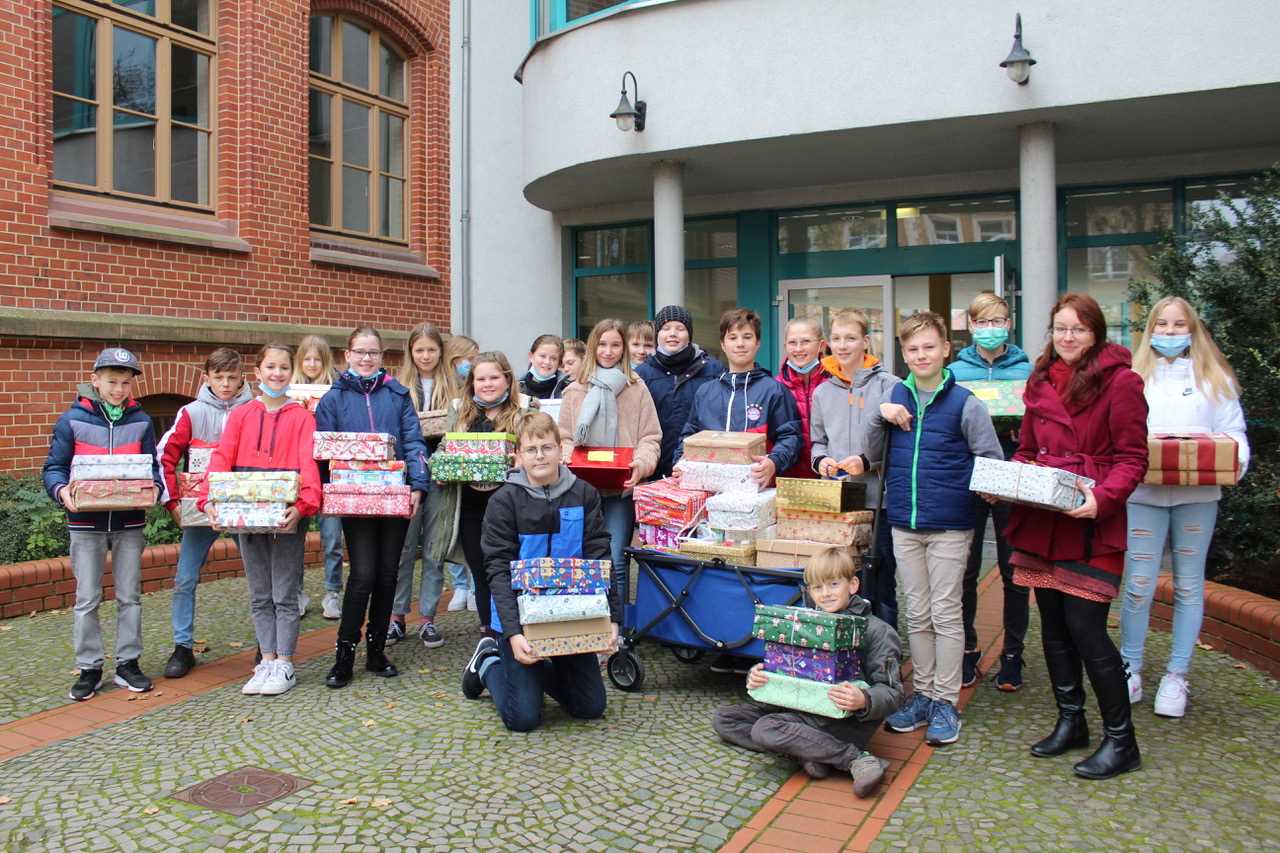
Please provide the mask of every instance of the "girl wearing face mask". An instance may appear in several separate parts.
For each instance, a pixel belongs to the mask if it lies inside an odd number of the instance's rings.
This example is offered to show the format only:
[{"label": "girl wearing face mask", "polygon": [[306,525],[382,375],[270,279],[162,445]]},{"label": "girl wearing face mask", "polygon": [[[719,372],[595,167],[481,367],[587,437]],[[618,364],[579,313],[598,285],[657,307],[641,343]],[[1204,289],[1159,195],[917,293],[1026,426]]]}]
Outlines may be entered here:
[{"label": "girl wearing face mask", "polygon": [[[1170,540],[1175,594],[1170,658],[1153,702],[1155,715],[1177,718],[1184,715],[1187,702],[1187,674],[1203,618],[1204,573],[1222,490],[1218,485],[1139,485],[1128,501],[1128,547],[1125,570],[1125,592],[1121,614],[1121,653],[1127,667],[1130,700],[1137,704],[1143,697],[1141,674],[1151,604],[1166,542]],[[1165,297],[1151,309],[1144,336],[1135,348],[1134,369],[1143,377],[1149,410],[1148,433],[1226,433],[1236,440],[1241,473],[1247,469],[1250,453],[1237,378],[1191,305],[1180,297]]]},{"label": "girl wearing face mask", "polygon": [[812,403],[816,389],[830,376],[821,361],[826,345],[820,325],[812,318],[795,318],[788,323],[785,330],[786,358],[777,376],[778,381],[787,388],[795,400],[800,415],[804,448],[803,453],[793,466],[778,476],[801,478],[812,478],[814,474],[810,462],[811,439],[810,430]]},{"label": "girl wearing face mask", "polygon": [[529,397],[540,399],[558,399],[573,378],[558,370],[564,355],[564,344],[560,337],[549,334],[543,334],[534,339],[529,352],[529,369],[520,381],[521,391]]},{"label": "girl wearing face mask", "polygon": [[[470,337],[458,334],[445,336],[441,368],[436,373],[437,393],[449,401],[448,406],[459,405],[472,363],[479,353],[478,344]],[[443,563],[450,576],[450,584],[453,591],[447,607],[448,611],[476,610],[476,602],[469,571],[460,561],[449,560]]]}]

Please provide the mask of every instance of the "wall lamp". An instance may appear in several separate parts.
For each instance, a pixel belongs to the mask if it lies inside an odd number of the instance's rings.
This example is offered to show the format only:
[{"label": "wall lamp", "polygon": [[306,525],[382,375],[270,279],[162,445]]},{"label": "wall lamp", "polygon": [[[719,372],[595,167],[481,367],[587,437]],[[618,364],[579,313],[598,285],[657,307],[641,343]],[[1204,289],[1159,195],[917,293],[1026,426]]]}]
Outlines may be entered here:
[{"label": "wall lamp", "polygon": [[[647,105],[645,101],[639,99],[637,82],[635,76],[632,72],[628,71],[623,74],[621,98],[616,109],[609,115],[616,121],[618,129],[624,132],[640,132],[644,130],[647,110]],[[634,108],[627,94],[626,80],[630,75],[636,95]]]},{"label": "wall lamp", "polygon": [[1020,85],[1026,85],[1030,76],[1030,67],[1037,62],[1022,45],[1022,28],[1020,12],[1016,17],[1014,40],[1011,50],[1005,60],[1000,63],[1000,67],[1005,68],[1008,76],[1011,80]]}]

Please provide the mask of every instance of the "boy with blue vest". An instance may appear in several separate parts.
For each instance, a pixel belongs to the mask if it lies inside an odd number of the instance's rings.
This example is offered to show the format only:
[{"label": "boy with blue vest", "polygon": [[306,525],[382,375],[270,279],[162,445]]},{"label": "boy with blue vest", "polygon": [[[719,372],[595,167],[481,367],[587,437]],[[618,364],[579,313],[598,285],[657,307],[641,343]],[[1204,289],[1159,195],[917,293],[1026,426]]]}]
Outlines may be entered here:
[{"label": "boy with blue vest", "polygon": [[115,684],[132,692],[149,692],[153,684],[137,664],[142,652],[141,613],[141,558],[144,545],[145,510],[80,512],[69,487],[71,463],[76,454],[145,454],[152,457],[152,475],[158,495],[163,484],[155,458],[156,444],[152,421],[131,394],[133,381],[142,372],[136,356],[125,348],[112,347],[101,351],[94,364],[89,385],[80,386],[75,404],[56,421],[42,475],[44,487],[52,500],[67,509],[72,571],[76,581],[73,629],[73,640],[79,676],[68,697],[82,702],[95,696],[102,676],[104,653],[98,610],[102,596],[102,578],[110,550],[117,608]]},{"label": "boy with blue vest", "polygon": [[907,599],[907,631],[912,661],[914,694],[903,707],[885,720],[889,730],[905,732],[927,725],[926,741],[936,746],[957,741],[961,723],[956,706],[961,686],[964,639],[962,616],[962,578],[975,523],[969,486],[974,456],[1004,459],[986,406],[966,389],[957,386],[951,372],[943,367],[950,353],[947,325],[933,312],[921,312],[904,319],[899,326],[899,344],[912,375],[892,389],[889,401],[881,404],[878,417],[872,417],[868,442],[870,459],[880,455],[886,435],[885,423],[899,427],[888,431],[889,448],[886,479],[887,520],[891,525],[898,577]]}]

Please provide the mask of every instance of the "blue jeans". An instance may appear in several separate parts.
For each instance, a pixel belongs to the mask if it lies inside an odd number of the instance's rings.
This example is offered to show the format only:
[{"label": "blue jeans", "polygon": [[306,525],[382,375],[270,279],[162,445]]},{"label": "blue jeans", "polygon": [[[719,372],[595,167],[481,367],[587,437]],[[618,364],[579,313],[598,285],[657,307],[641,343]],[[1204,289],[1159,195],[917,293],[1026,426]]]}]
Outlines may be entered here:
[{"label": "blue jeans", "polygon": [[325,561],[325,589],[329,592],[338,592],[342,591],[343,549],[342,520],[340,516],[317,515]]},{"label": "blue jeans", "polygon": [[195,595],[201,569],[205,564],[212,545],[220,535],[210,527],[188,527],[183,529],[176,571],[174,591],[171,608],[171,618],[174,644],[189,647],[193,646],[195,610]]},{"label": "blue jeans", "polygon": [[1171,539],[1174,598],[1171,653],[1166,671],[1185,675],[1189,669],[1193,651],[1203,622],[1205,565],[1216,522],[1218,501],[1160,507],[1133,502],[1128,502],[1128,534],[1124,590],[1121,612],[1121,655],[1133,673],[1141,671],[1151,606],[1166,541]]},{"label": "blue jeans", "polygon": [[630,545],[635,525],[634,501],[631,496],[613,495],[615,496],[601,496],[601,500],[605,526],[611,537],[611,557],[612,563],[611,586],[618,595],[621,602],[626,603],[629,590],[627,561],[623,550]]},{"label": "blue jeans", "polygon": [[465,566],[450,562],[446,562],[445,565],[449,572],[451,579],[451,587],[455,590],[471,591],[472,587],[469,570]]},{"label": "blue jeans", "polygon": [[433,493],[429,491],[427,499],[421,502],[418,511],[410,521],[401,557],[392,612],[394,616],[401,617],[409,613],[415,568],[421,551],[422,577],[419,598],[419,614],[425,618],[433,618],[437,609],[443,585],[443,574],[441,565],[429,558],[431,532],[428,504]]},{"label": "blue jeans", "polygon": [[596,654],[583,654],[559,656],[542,661],[532,666],[523,665],[515,660],[507,639],[501,637],[498,641],[501,657],[482,670],[481,677],[506,728],[511,731],[526,732],[534,730],[542,723],[543,693],[552,697],[570,716],[585,720],[596,719],[603,715],[606,705],[606,695]]}]

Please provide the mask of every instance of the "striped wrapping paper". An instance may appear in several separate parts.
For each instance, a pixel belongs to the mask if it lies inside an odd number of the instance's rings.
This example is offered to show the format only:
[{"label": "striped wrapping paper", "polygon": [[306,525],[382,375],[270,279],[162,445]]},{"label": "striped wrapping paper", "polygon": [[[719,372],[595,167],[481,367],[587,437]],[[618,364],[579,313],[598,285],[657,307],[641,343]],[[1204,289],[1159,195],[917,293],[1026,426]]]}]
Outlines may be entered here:
[{"label": "striped wrapping paper", "polygon": [[1149,435],[1149,468],[1143,483],[1154,485],[1236,485],[1239,477],[1239,456],[1236,442],[1231,436],[1219,433],[1181,434],[1161,434]]},{"label": "striped wrapping paper", "polygon": [[684,528],[700,519],[709,493],[680,487],[674,477],[637,485],[632,493],[637,523],[670,528]]}]

